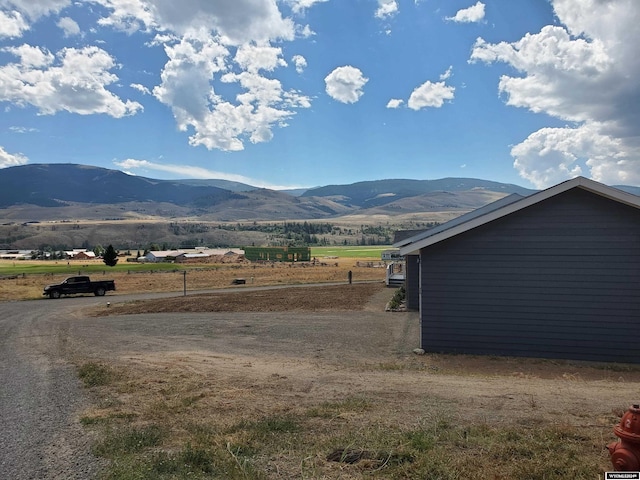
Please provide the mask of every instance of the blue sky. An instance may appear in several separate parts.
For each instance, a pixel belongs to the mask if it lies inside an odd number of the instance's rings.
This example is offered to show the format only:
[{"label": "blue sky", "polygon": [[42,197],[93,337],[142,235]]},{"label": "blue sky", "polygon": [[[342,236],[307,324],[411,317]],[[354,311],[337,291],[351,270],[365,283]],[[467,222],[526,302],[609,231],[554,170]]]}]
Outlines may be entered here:
[{"label": "blue sky", "polygon": [[221,178],[269,188],[293,188],[391,178],[434,179],[445,177],[475,177],[542,189],[579,174],[609,184],[640,185],[640,54],[640,2],[633,0],[225,0],[0,0],[0,168],[33,163],[75,163],[101,166],[153,178]]}]

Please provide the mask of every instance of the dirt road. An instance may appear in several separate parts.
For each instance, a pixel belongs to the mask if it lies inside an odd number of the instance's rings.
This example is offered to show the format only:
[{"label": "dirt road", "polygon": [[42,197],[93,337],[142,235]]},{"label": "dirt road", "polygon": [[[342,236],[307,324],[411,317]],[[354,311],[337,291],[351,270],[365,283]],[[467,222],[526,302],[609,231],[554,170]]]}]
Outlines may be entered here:
[{"label": "dirt road", "polygon": [[50,308],[52,305],[37,301],[4,303],[0,304],[0,417],[2,421],[2,434],[0,438],[0,470],[2,478],[17,480],[48,479],[90,479],[99,469],[99,462],[89,454],[89,440],[77,420],[78,412],[87,407],[74,367],[67,360],[67,347],[71,341],[68,334],[70,312],[87,299],[73,299]]},{"label": "dirt road", "polygon": [[[57,479],[90,478],[99,470],[99,462],[89,454],[89,440],[77,420],[89,405],[70,362],[91,360],[102,361],[149,376],[149,392],[161,387],[163,374],[197,378],[201,388],[223,393],[216,408],[239,409],[247,416],[265,409],[315,405],[354,396],[375,400],[376,407],[367,414],[397,424],[409,423],[443,413],[469,421],[500,423],[536,424],[541,421],[601,428],[603,445],[612,439],[611,430],[619,414],[638,397],[640,370],[559,361],[413,354],[412,350],[418,346],[419,328],[417,313],[387,313],[383,308],[391,293],[381,288],[360,311],[344,311],[337,302],[329,311],[261,312],[154,313],[138,315],[92,316],[98,310],[112,308],[132,298],[125,296],[85,297],[0,304],[0,412],[4,431],[0,441],[0,469],[12,479]],[[313,289],[299,288],[287,295],[313,295]],[[602,464],[607,465],[607,455],[603,448]],[[246,305],[251,303],[251,293],[246,291]]]}]

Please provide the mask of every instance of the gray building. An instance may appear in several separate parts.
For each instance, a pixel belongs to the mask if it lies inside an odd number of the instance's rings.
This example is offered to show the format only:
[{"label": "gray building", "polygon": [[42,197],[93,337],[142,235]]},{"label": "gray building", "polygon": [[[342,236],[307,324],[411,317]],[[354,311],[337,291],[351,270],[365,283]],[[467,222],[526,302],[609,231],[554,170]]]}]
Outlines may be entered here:
[{"label": "gray building", "polygon": [[408,259],[406,287],[409,299],[420,311],[422,349],[431,352],[502,355],[618,362],[640,363],[640,344],[635,337],[640,321],[640,197],[579,177],[526,197],[510,196],[395,244]]}]

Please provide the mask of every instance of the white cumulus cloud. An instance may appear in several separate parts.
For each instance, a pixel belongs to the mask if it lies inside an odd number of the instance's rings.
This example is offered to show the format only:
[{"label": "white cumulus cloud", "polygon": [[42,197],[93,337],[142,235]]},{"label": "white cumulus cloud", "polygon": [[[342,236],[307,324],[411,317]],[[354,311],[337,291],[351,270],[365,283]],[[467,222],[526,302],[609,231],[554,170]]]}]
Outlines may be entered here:
[{"label": "white cumulus cloud", "polygon": [[44,49],[27,45],[16,47],[9,47],[4,50],[20,58],[20,63],[10,63],[0,67],[0,101],[7,101],[22,105],[30,104],[39,109],[42,114],[52,114],[63,110],[74,113],[83,114],[103,113],[118,118],[135,113],[143,107],[136,102],[124,101],[105,88],[117,81],[118,77],[109,71],[115,67],[114,59],[105,51],[96,47],[87,47],[80,49],[66,48],[54,55]]},{"label": "white cumulus cloud", "polygon": [[303,56],[299,55],[294,55],[292,58],[292,62],[294,63],[297,73],[302,74],[307,66],[307,62],[305,58]]},{"label": "white cumulus cloud", "polygon": [[378,7],[375,13],[375,17],[381,19],[385,19],[393,16],[398,13],[399,8],[398,4],[396,0],[378,0]]},{"label": "white cumulus cloud", "polygon": [[339,67],[335,69],[325,77],[326,92],[332,98],[343,103],[356,103],[364,93],[363,90],[364,85],[368,82],[368,78],[364,77],[361,71],[357,68],[348,65]]},{"label": "white cumulus cloud", "polygon": [[0,7],[4,10],[11,10],[18,11],[25,15],[31,19],[36,20],[43,16],[59,12],[70,5],[71,5],[71,0],[0,0]]},{"label": "white cumulus cloud", "polygon": [[198,32],[207,32],[219,35],[224,43],[230,45],[240,45],[252,41],[283,40],[293,40],[295,32],[295,25],[291,19],[284,18],[278,8],[276,0],[226,0],[222,1],[200,0],[191,0],[187,2],[178,2],[171,0],[92,0],[106,8],[110,13],[99,22],[103,25],[109,25],[127,31],[140,29],[172,31],[181,36]]},{"label": "white cumulus cloud", "polygon": [[[284,17],[279,9],[277,0],[191,0],[185,3],[169,0],[91,0],[104,6],[108,14],[100,20],[100,24],[128,31],[143,30],[155,34],[152,45],[163,45],[168,59],[161,73],[161,82],[152,89],[153,95],[172,109],[179,131],[194,130],[188,139],[191,145],[202,145],[209,149],[232,151],[242,150],[246,141],[256,143],[272,140],[274,128],[286,126],[288,119],[295,115],[295,108],[309,108],[310,99],[298,91],[285,88],[275,76],[278,69],[288,65],[282,54],[282,42],[294,40],[298,36],[312,35],[311,30],[295,24],[293,19]],[[319,0],[288,0],[293,12],[299,13],[319,2]],[[293,60],[297,70],[305,68],[301,57]],[[231,84],[239,88],[223,88],[223,84]]]},{"label": "white cumulus cloud", "polygon": [[272,71],[278,67],[287,65],[286,61],[282,58],[282,49],[278,47],[273,47],[266,44],[261,45],[249,44],[245,44],[238,48],[234,60],[242,69],[251,72],[257,72],[261,70]]},{"label": "white cumulus cloud", "polygon": [[23,165],[28,163],[28,158],[20,153],[12,154],[8,152],[0,145],[0,168],[5,168],[15,166]]},{"label": "white cumulus cloud", "polygon": [[395,109],[400,107],[405,102],[401,99],[390,99],[387,104],[386,107],[388,108]]},{"label": "white cumulus cloud", "polygon": [[412,92],[407,104],[410,109],[417,110],[428,107],[437,108],[441,108],[446,100],[453,100],[454,97],[455,87],[447,85],[443,82],[434,82],[426,81]]},{"label": "white cumulus cloud", "polygon": [[515,67],[519,75],[502,75],[498,86],[499,92],[505,96],[507,105],[525,108],[537,113],[544,113],[575,124],[562,129],[544,129],[533,133],[523,142],[512,149],[516,170],[539,189],[580,173],[605,183],[640,182],[640,81],[640,59],[636,47],[640,41],[640,3],[628,0],[554,0],[553,7],[562,26],[546,26],[538,33],[526,35],[517,42],[490,44],[481,39],[476,41],[470,61],[503,62]]},{"label": "white cumulus cloud", "polygon": [[10,37],[10,38],[22,36],[23,32],[29,29],[29,25],[20,12],[14,11],[9,11],[5,12],[0,10],[0,37]]},{"label": "white cumulus cloud", "polygon": [[21,37],[24,32],[30,29],[30,24],[45,16],[59,13],[67,7],[71,5],[71,0],[0,0],[0,38],[5,37]]},{"label": "white cumulus cloud", "polygon": [[[243,71],[237,73],[229,70],[230,52],[228,48],[210,37],[205,39],[184,37],[179,44],[164,47],[169,59],[161,74],[162,83],[152,90],[157,99],[171,107],[180,130],[185,131],[191,126],[196,132],[188,139],[192,145],[202,145],[209,149],[232,151],[242,150],[247,139],[253,143],[269,141],[273,137],[272,128],[286,126],[286,120],[295,114],[292,108],[308,108],[311,104],[307,97],[294,91],[284,89],[280,81],[263,75],[261,70],[270,71],[287,64],[282,58],[280,49],[266,46],[247,45],[237,50],[234,61]],[[238,85],[242,91],[233,98],[224,98],[217,93],[211,81],[214,77],[222,83]]]},{"label": "white cumulus cloud", "polygon": [[447,17],[447,19],[455,22],[464,23],[472,23],[479,22],[483,20],[485,16],[485,4],[479,1],[475,5],[458,11],[455,16],[451,17]]},{"label": "white cumulus cloud", "polygon": [[151,95],[152,92],[149,89],[149,88],[141,84],[133,83],[134,84],[130,84],[130,87],[146,95]]}]

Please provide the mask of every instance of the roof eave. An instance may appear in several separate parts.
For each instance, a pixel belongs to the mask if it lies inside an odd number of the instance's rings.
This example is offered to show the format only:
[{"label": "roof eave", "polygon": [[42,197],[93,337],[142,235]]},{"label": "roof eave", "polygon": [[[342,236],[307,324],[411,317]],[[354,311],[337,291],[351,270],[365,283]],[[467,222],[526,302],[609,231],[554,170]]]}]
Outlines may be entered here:
[{"label": "roof eave", "polygon": [[417,255],[424,248],[500,218],[550,198],[574,188],[582,188],[609,199],[640,209],[640,197],[583,177],[576,178],[563,182],[547,189],[536,193],[496,210],[475,218],[434,235],[401,247],[400,246],[400,255]]}]

